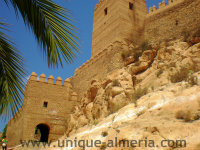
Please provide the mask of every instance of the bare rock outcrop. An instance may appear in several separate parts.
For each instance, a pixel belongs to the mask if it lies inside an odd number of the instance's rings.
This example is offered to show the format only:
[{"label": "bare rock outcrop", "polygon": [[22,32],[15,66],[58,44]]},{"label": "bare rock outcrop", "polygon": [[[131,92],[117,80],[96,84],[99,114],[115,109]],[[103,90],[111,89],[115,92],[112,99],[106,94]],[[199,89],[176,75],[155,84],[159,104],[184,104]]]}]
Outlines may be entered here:
[{"label": "bare rock outcrop", "polygon": [[[199,99],[200,83],[200,72],[197,72],[200,68],[199,58],[200,54],[200,44],[196,44],[192,46],[185,42],[181,42],[179,40],[175,41],[169,42],[167,46],[165,44],[161,45],[158,51],[153,50],[145,51],[139,59],[138,63],[134,62],[121,69],[116,70],[109,74],[101,81],[93,80],[88,91],[82,99],[80,107],[76,107],[69,120],[70,127],[69,125],[67,132],[71,139],[78,136],[80,139],[95,140],[101,140],[108,143],[108,140],[116,137],[120,140],[129,140],[133,139],[137,141],[141,140],[150,139],[157,142],[169,139],[175,141],[179,139],[185,140],[188,144],[187,148],[182,147],[181,149],[186,150],[188,148],[195,148],[200,143],[194,139],[198,139],[200,134],[199,122],[200,118],[200,103]],[[138,150],[147,149],[142,145],[134,149]],[[180,71],[184,68],[188,68],[184,78],[182,75],[186,71],[182,72]],[[106,137],[101,136],[101,132],[106,132]],[[105,147],[109,150],[119,149],[121,148],[114,148]],[[167,148],[159,147],[160,150],[165,150]],[[177,82],[175,79],[171,79],[172,77],[177,78]],[[133,101],[133,97],[135,97],[136,101]],[[148,149],[154,149],[155,148],[148,147]],[[123,147],[124,150],[129,148]],[[183,77],[183,80],[178,79]],[[179,147],[172,147],[177,149]],[[143,90],[145,87],[147,90]],[[182,132],[184,128],[185,132]]]}]

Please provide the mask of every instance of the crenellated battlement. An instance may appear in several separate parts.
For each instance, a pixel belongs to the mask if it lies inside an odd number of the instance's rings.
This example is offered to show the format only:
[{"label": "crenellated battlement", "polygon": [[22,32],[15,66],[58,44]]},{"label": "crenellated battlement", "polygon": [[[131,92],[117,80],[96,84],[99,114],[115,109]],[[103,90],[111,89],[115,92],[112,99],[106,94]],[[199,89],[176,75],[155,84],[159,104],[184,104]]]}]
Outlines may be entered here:
[{"label": "crenellated battlement", "polygon": [[154,4],[154,6],[149,8],[149,14],[153,14],[160,11],[164,10],[176,5],[181,3],[185,1],[183,0],[168,0],[168,5],[165,0],[163,0],[162,3],[159,3],[159,8],[157,8]]},{"label": "crenellated battlement", "polygon": [[98,0],[100,1],[96,4],[95,9],[96,10],[103,4],[105,0]]},{"label": "crenellated battlement", "polygon": [[48,78],[48,80],[46,80],[46,75],[45,74],[41,74],[38,80],[38,75],[34,72],[32,72],[32,73],[29,80],[33,81],[37,81],[43,83],[41,82],[50,84],[59,85],[67,86],[71,85],[70,78],[68,78],[64,81],[64,85],[62,82],[62,78],[60,77],[59,77],[55,80],[55,84],[54,82],[54,78],[51,74]]}]

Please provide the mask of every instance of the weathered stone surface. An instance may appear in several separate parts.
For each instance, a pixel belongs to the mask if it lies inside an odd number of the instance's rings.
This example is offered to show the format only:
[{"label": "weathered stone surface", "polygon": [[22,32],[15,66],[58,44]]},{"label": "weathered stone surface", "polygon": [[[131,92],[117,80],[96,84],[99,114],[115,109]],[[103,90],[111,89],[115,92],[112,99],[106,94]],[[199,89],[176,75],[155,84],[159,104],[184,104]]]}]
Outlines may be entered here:
[{"label": "weathered stone surface", "polygon": [[112,87],[112,89],[111,94],[112,92],[112,97],[116,97],[114,96],[118,95],[124,91],[125,90],[121,87]]},{"label": "weathered stone surface", "polygon": [[[159,4],[159,8],[154,7],[150,9],[149,13],[146,12],[146,3],[142,0],[135,0],[133,4],[126,0],[120,1],[110,1],[100,0],[98,4],[95,8],[92,50],[92,58],[75,71],[75,75],[62,85],[62,79],[58,77],[55,84],[51,75],[46,83],[46,77],[43,73],[37,82],[37,74],[33,73],[27,86],[25,94],[25,98],[23,107],[18,114],[17,121],[11,120],[8,125],[8,137],[10,145],[16,145],[20,139],[34,139],[34,130],[37,125],[42,123],[47,125],[50,129],[49,139],[54,140],[63,135],[67,128],[66,134],[71,138],[78,137],[85,139],[92,139],[107,140],[100,133],[107,131],[109,137],[117,137],[123,140],[135,138],[143,141],[146,137],[158,141],[165,139],[173,139],[182,138],[187,139],[190,149],[194,149],[198,145],[199,133],[199,92],[200,78],[199,73],[192,74],[200,69],[200,47],[198,34],[187,43],[179,40],[174,40],[174,38],[179,38],[185,30],[191,35],[199,29],[200,7],[200,0],[182,0],[170,1],[168,6],[165,1]],[[133,63],[134,61],[133,57],[129,57],[124,63],[121,59],[121,51],[133,50],[135,45],[142,43],[141,39],[147,40],[153,44],[162,42],[155,50],[144,51],[138,62]],[[189,72],[190,76],[187,80],[171,85],[170,76],[178,72],[182,67],[187,67],[194,71]],[[150,93],[145,95],[141,93],[134,93],[138,87],[147,88]],[[137,99],[137,105],[130,103],[132,94],[139,95]],[[180,111],[185,111],[182,116],[187,115],[183,120],[177,119],[176,113]],[[197,83],[191,84],[188,80],[194,75],[197,79]],[[41,108],[45,101],[49,102],[48,108]],[[146,149],[139,147],[135,149]],[[13,130],[18,127],[20,130]],[[12,141],[13,137],[18,137]],[[145,44],[141,48],[145,48]]]}]

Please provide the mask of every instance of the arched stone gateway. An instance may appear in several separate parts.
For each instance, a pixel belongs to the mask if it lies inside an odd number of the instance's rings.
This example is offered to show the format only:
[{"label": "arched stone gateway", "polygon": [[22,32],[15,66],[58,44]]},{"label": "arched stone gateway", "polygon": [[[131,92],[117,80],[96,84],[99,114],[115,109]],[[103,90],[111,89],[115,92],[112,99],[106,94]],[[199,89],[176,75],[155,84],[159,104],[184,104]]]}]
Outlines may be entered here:
[{"label": "arched stone gateway", "polygon": [[48,140],[50,129],[48,125],[44,124],[40,124],[36,126],[35,133],[35,138],[41,142],[48,142]]}]

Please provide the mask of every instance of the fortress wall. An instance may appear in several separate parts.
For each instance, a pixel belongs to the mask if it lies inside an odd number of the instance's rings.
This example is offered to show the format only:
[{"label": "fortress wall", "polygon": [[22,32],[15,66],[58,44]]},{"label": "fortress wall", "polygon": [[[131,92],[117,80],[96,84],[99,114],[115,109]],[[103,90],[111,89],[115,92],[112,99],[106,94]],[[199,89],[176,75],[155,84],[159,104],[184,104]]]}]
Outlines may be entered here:
[{"label": "fortress wall", "polygon": [[85,63],[75,71],[75,74],[71,81],[72,83],[73,88],[79,95],[79,97],[83,95],[87,90],[88,87],[89,89],[92,80],[98,79],[96,80],[101,80],[106,77],[107,74],[118,68],[124,67],[123,66],[123,62],[121,59],[121,52],[128,49],[128,47],[127,45],[122,43],[122,42],[117,41],[110,45],[109,45],[107,49],[105,49]]},{"label": "fortress wall", "polygon": [[[143,0],[139,0],[135,1],[131,0],[100,0],[98,4],[96,5],[94,15],[93,27],[92,48],[92,56],[93,56],[97,55],[100,51],[104,50],[109,44],[115,41],[121,41],[123,40],[127,42],[132,42],[132,38],[135,37],[133,41],[135,41],[139,39],[139,34],[138,32],[142,30],[144,26],[144,21],[146,14],[146,2]],[[133,8],[131,10],[129,7],[130,4],[133,4]],[[104,12],[107,7],[107,14],[106,16]]]},{"label": "fortress wall", "polygon": [[[48,82],[43,78],[41,74],[40,79],[41,80],[35,80],[31,78],[28,83],[26,89],[24,104],[25,110],[24,108],[25,113],[24,118],[24,130],[23,139],[34,139],[34,137],[35,127],[39,124],[44,124],[50,127],[49,141],[50,140],[55,140],[62,136],[65,133],[67,125],[67,120],[68,114],[70,114],[73,110],[73,109],[77,102],[73,97],[73,93],[71,88],[71,84],[69,82],[62,85],[62,80],[61,78],[57,78],[55,85],[52,81],[53,80],[51,76],[49,78]],[[48,102],[48,104],[46,108],[43,106],[44,102]]]},{"label": "fortress wall", "polygon": [[8,147],[15,146],[15,145],[19,145],[20,144],[20,140],[23,138],[21,138],[23,134],[23,126],[24,120],[23,115],[24,117],[23,112],[21,108],[20,110],[17,114],[14,120],[13,118],[8,122],[6,135],[8,140]]},{"label": "fortress wall", "polygon": [[147,14],[145,25],[145,39],[154,42],[159,42],[159,41],[171,38],[179,38],[182,32],[185,31],[191,32],[195,30],[199,26],[200,14],[200,0],[169,0],[169,4],[167,6],[165,3],[161,3],[160,2],[158,10],[154,5],[154,7],[149,9],[149,14]]},{"label": "fortress wall", "polygon": [[[33,73],[32,74],[26,86],[24,97],[23,108],[21,111],[24,116],[17,117],[15,121],[13,119],[9,122],[8,131],[8,140],[13,142],[9,142],[9,146],[15,146],[20,144],[20,140],[35,140],[35,129],[37,125],[42,124],[47,125],[50,129],[49,140],[56,140],[60,137],[65,133],[67,127],[68,115],[72,112],[74,107],[77,103],[77,93],[73,92],[71,84],[70,79],[66,79],[63,86],[61,77],[56,79],[55,84],[53,76],[50,76],[46,82],[46,77],[43,73],[40,77],[38,81],[37,74]],[[48,102],[47,107],[44,107],[44,102]]]},{"label": "fortress wall", "polygon": [[[119,1],[112,0],[106,1],[108,0],[100,0],[98,4],[95,7],[93,25],[92,44],[92,56],[94,56],[104,49],[111,43],[119,39],[116,38],[119,38],[120,27],[119,16],[117,15],[115,15],[119,13]],[[104,9],[106,9],[107,7],[107,15],[104,14]]]}]

